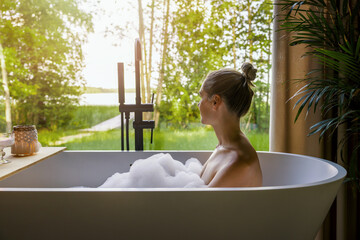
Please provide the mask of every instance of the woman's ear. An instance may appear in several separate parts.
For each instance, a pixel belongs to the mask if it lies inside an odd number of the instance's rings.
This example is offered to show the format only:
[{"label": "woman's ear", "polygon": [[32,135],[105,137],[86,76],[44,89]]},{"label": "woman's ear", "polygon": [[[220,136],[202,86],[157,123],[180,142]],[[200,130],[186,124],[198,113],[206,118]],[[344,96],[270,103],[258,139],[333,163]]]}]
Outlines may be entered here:
[{"label": "woman's ear", "polygon": [[217,94],[213,95],[213,100],[212,102],[214,110],[216,110],[218,108],[222,101],[221,97]]}]

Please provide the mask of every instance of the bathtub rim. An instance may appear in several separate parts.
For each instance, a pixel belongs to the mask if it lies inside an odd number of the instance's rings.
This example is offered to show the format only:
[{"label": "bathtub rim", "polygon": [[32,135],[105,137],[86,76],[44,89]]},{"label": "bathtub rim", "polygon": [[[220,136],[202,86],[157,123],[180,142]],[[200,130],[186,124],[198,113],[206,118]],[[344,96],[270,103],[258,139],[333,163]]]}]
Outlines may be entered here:
[{"label": "bathtub rim", "polygon": [[[175,192],[198,191],[240,191],[279,190],[283,189],[306,188],[317,186],[325,184],[330,184],[337,181],[343,181],[347,174],[345,168],[338,164],[325,159],[305,155],[289,153],[280,152],[264,151],[257,151],[257,153],[263,154],[280,155],[309,158],[315,160],[321,161],[329,164],[337,170],[337,173],[333,176],[322,180],[304,184],[294,184],[282,186],[273,186],[251,187],[240,187],[218,188],[89,188],[91,187],[78,188],[12,188],[0,187],[0,192]],[[167,150],[161,151],[157,150],[151,151],[132,151],[110,150],[67,150],[62,153],[70,152],[68,153],[97,152],[104,152],[113,153],[111,152],[119,153],[123,152],[132,153],[138,152],[153,153],[190,152],[213,152],[208,150],[179,150]]]}]

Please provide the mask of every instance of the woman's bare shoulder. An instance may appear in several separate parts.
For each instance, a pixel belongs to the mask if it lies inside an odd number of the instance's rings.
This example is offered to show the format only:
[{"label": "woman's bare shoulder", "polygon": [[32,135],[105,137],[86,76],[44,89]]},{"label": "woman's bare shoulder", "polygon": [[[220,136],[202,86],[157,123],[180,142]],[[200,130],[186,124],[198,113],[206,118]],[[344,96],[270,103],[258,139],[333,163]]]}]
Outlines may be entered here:
[{"label": "woman's bare shoulder", "polygon": [[226,157],[228,161],[221,167],[212,180],[209,184],[209,187],[238,187],[261,186],[262,176],[257,155],[255,150],[246,151],[246,149],[234,149],[232,150],[227,150],[222,153],[228,157]]}]

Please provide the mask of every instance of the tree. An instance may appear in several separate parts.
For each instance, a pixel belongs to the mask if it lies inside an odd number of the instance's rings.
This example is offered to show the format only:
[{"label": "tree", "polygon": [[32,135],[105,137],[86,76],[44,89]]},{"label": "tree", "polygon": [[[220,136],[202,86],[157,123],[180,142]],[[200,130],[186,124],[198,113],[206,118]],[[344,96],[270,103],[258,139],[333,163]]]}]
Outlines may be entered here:
[{"label": "tree", "polygon": [[168,64],[165,69],[164,86],[164,97],[159,108],[163,115],[163,118],[175,125],[186,126],[190,123],[199,120],[199,112],[197,106],[199,99],[198,92],[204,78],[211,70],[215,70],[224,65],[223,55],[227,53],[227,46],[223,42],[224,29],[213,20],[211,9],[216,9],[212,5],[210,10],[202,1],[195,1],[181,0],[175,2],[176,6],[171,23],[172,32],[168,55],[166,57]]},{"label": "tree", "polygon": [[[10,94],[8,78],[8,75],[6,67],[5,53],[1,41],[0,42],[0,60],[1,76],[3,83],[3,87],[5,98],[5,114],[6,128],[6,132],[11,132],[12,128],[11,109]],[[14,6],[14,2],[10,1],[6,1],[4,0],[0,6],[1,11],[0,20],[0,29],[2,30],[7,28],[11,28],[13,27],[11,23],[9,18],[5,18],[5,16],[3,16],[3,12],[8,11],[12,7]],[[3,30],[0,34],[4,34]]]},{"label": "tree", "polygon": [[260,0],[252,1],[248,0],[239,2],[237,1],[230,0],[228,4],[228,8],[233,17],[230,22],[233,27],[232,31],[233,39],[232,65],[240,67],[243,62],[250,62],[258,69],[257,76],[255,83],[254,96],[253,102],[248,115],[242,120],[248,122],[247,126],[250,126],[250,122],[260,129],[268,129],[269,115],[269,80],[270,76],[269,73],[271,68],[270,59],[271,33],[272,11],[272,2],[268,0]]},{"label": "tree", "polygon": [[198,121],[199,113],[197,108],[198,92],[205,76],[211,71],[226,67],[239,68],[243,62],[248,61],[253,62],[258,69],[254,101],[252,106],[251,119],[260,128],[268,128],[268,110],[269,73],[270,68],[269,59],[270,52],[269,47],[271,40],[269,35],[270,27],[269,21],[272,13],[272,5],[270,1],[250,1],[240,2],[232,0],[218,1],[199,1],[175,0],[176,7],[172,17],[170,36],[170,50],[166,58],[167,64],[163,82],[164,96],[160,105],[156,103],[164,119],[176,125],[187,126],[190,122]]},{"label": "tree", "polygon": [[146,47],[145,30],[143,17],[142,0],[138,0],[138,8],[139,26],[139,30],[138,28],[139,36],[140,40],[142,44],[142,62],[141,60],[140,65],[141,73],[140,71],[141,87],[141,97],[142,103],[145,103],[146,98],[145,89],[145,78],[147,75],[147,54]]},{"label": "tree", "polygon": [[31,1],[17,0],[5,5],[8,2],[2,2],[1,9],[1,19],[2,23],[0,41],[4,49],[6,62],[6,68],[8,72],[10,93],[14,102],[14,122],[18,124],[35,124],[41,127],[57,127],[63,125],[71,116],[71,110],[73,105],[78,102],[78,97],[81,93],[81,88],[84,84],[84,80],[80,74],[83,64],[83,57],[81,45],[86,39],[86,33],[92,30],[91,15],[81,10],[76,0],[37,0]]},{"label": "tree", "polygon": [[159,126],[160,114],[160,108],[162,96],[163,86],[163,82],[165,74],[165,66],[167,58],[166,59],[169,40],[169,33],[168,33],[170,13],[170,0],[164,0],[164,9],[166,9],[166,13],[164,14],[163,21],[164,22],[163,27],[163,31],[162,52],[162,57],[160,67],[159,77],[157,89],[156,94],[156,104],[157,108],[155,110],[155,122],[157,128]]},{"label": "tree", "polygon": [[[272,5],[270,0],[243,1],[227,0],[218,1],[214,0],[209,1],[199,0],[194,1],[186,0],[167,0],[161,1],[147,0],[148,5],[144,9],[140,8],[145,1],[138,0],[139,26],[139,34],[143,44],[143,61],[144,67],[143,71],[146,81],[143,85],[142,99],[145,100],[145,86],[146,88],[146,100],[150,102],[150,80],[154,74],[157,80],[156,95],[155,121],[157,127],[160,120],[180,126],[186,126],[191,122],[199,122],[199,112],[197,106],[199,100],[198,93],[204,78],[210,71],[226,67],[239,68],[244,61],[251,61],[258,69],[258,75],[256,83],[255,96],[250,120],[262,129],[268,129],[269,107],[269,79],[270,61],[271,25]],[[153,61],[153,48],[161,56],[159,61]],[[123,36],[125,30],[119,26]],[[152,68],[159,70],[153,72]]]},{"label": "tree", "polygon": [[10,94],[7,77],[7,73],[6,69],[5,58],[3,48],[1,42],[0,44],[0,60],[1,74],[3,81],[3,87],[5,95],[5,108],[6,128],[6,132],[11,132],[12,125],[11,116],[11,109]]},{"label": "tree", "polygon": [[[139,36],[143,46],[142,45],[143,58],[141,62],[141,81],[142,89],[141,87],[142,100],[143,104],[145,102],[150,103],[152,94],[150,81],[151,83],[152,67],[152,55],[153,45],[154,25],[155,19],[154,15],[155,9],[155,0],[152,0],[151,5],[147,7],[149,7],[151,11],[150,23],[149,36],[149,46],[147,47],[146,29],[147,29],[144,23],[144,13],[142,7],[142,1],[138,0],[139,27]],[[145,113],[144,115],[145,119],[150,119],[150,113]]]},{"label": "tree", "polygon": [[150,5],[151,11],[150,35],[149,44],[149,51],[148,68],[146,76],[146,80],[147,96],[147,102],[150,103],[151,99],[150,100],[151,94],[151,85],[152,67],[152,61],[153,45],[154,41],[153,40],[154,30],[155,16],[154,18],[155,6],[155,0],[152,0],[151,7]]}]

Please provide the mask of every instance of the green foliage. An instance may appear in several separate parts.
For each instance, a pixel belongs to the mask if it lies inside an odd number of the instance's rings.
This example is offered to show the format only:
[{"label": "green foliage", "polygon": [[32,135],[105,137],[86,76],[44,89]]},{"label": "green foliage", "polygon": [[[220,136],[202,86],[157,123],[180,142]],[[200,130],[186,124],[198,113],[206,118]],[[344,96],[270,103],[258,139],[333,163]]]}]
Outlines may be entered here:
[{"label": "green foliage", "polygon": [[5,113],[5,106],[4,104],[0,104],[0,131],[2,132],[6,132],[6,128]]},{"label": "green foliage", "polygon": [[13,120],[14,124],[35,124],[40,127],[50,127],[54,128],[65,125],[70,119],[74,104],[78,103],[78,97],[81,93],[81,88],[84,84],[84,79],[79,74],[83,67],[83,57],[81,45],[86,39],[86,33],[92,30],[91,16],[80,9],[77,0],[36,0],[32,1],[22,0],[10,1],[6,0],[1,2],[0,9],[0,41],[4,49],[8,76],[10,83],[10,92],[13,102]]},{"label": "green foliage", "polygon": [[215,70],[224,64],[223,56],[226,55],[226,47],[221,45],[220,39],[223,33],[223,28],[215,24],[212,18],[206,17],[206,6],[195,1],[176,1],[176,12],[174,12],[171,24],[172,28],[172,35],[169,49],[164,82],[164,88],[163,101],[160,108],[162,119],[165,119],[173,124],[177,124],[181,126],[186,126],[191,122],[198,121],[199,117],[199,112],[197,106],[199,99],[198,92],[201,86],[202,81],[209,71]]},{"label": "green foliage", "polygon": [[199,99],[198,92],[204,79],[209,72],[227,67],[235,67],[239,70],[242,63],[246,61],[253,62],[258,69],[258,74],[255,91],[254,102],[252,109],[252,122],[256,124],[262,129],[268,129],[269,111],[269,74],[270,67],[271,24],[272,4],[269,0],[239,2],[234,0],[220,1],[209,1],[205,4],[199,1],[177,0],[175,4],[175,9],[171,16],[170,46],[167,56],[162,101],[158,108],[161,113],[161,120],[183,127],[188,127],[191,122],[199,121],[199,112],[197,105]]},{"label": "green foliage", "polygon": [[243,62],[247,61],[253,63],[258,70],[255,82],[254,95],[253,102],[251,107],[249,116],[251,122],[255,124],[261,130],[269,130],[269,113],[270,74],[271,65],[270,60],[271,52],[272,14],[273,8],[272,1],[267,0],[255,1],[246,0],[241,2],[236,8],[243,13],[236,15],[237,23],[235,30],[236,30],[237,42],[239,65]]},{"label": "green foliage", "polygon": [[313,106],[314,111],[320,109],[324,119],[311,127],[310,135],[320,132],[320,139],[327,133],[333,134],[341,125],[345,130],[345,135],[341,138],[339,149],[340,153],[350,152],[349,157],[343,158],[349,172],[349,176],[360,187],[359,180],[360,173],[357,167],[359,160],[360,144],[360,32],[360,1],[345,1],[335,0],[325,1],[321,0],[303,1],[296,1],[284,0],[279,3],[288,13],[279,17],[283,23],[281,29],[294,33],[291,45],[304,44],[310,49],[307,54],[316,57],[323,67],[318,69],[312,69],[302,81],[306,83],[293,97],[299,98],[295,105],[299,107],[295,122],[303,111],[309,112]]}]

